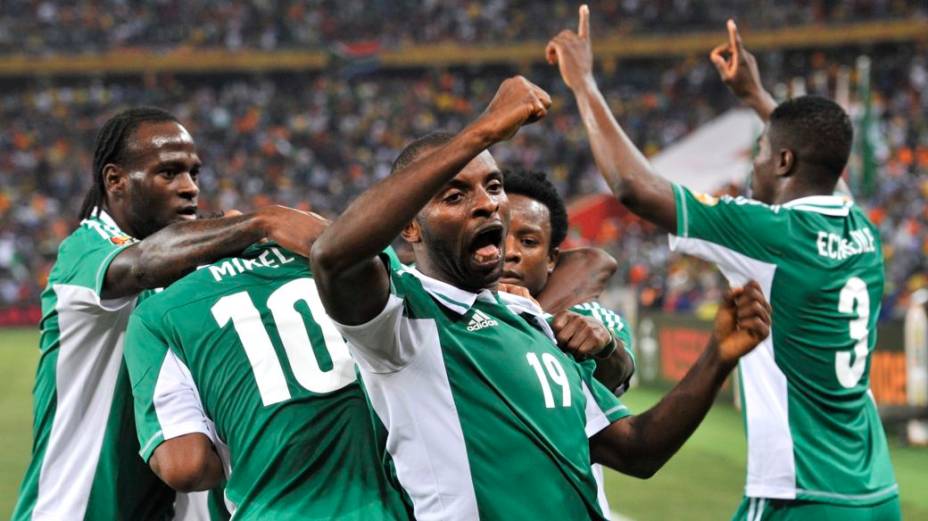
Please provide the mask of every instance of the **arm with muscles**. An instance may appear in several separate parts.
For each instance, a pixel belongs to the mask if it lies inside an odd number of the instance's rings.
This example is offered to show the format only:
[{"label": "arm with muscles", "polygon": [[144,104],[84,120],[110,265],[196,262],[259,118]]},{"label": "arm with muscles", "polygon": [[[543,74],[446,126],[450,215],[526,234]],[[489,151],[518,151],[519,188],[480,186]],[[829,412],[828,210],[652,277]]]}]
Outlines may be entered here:
[{"label": "arm with muscles", "polygon": [[[521,77],[505,80],[484,113],[449,142],[381,181],[359,196],[348,208],[321,236],[312,249],[311,261],[322,300],[330,316],[338,322],[350,325],[366,323],[378,315],[385,307],[390,294],[390,277],[378,256],[441,188],[475,157],[492,144],[509,138],[523,125],[544,117],[551,100],[544,91]],[[362,293],[355,288],[367,288]]]},{"label": "arm with muscles", "polygon": [[163,337],[138,311],[130,318],[126,334],[124,355],[132,387],[137,432],[140,445],[140,456],[147,461],[156,475],[173,489],[183,492],[207,490],[218,486],[225,478],[222,462],[213,445],[214,429],[204,410],[190,372],[173,352]]},{"label": "arm with muscles", "polygon": [[580,9],[580,20],[578,34],[565,29],[547,44],[546,56],[549,63],[558,65],[563,79],[575,96],[582,119],[587,131],[596,164],[617,198],[633,212],[671,232],[676,231],[676,218],[675,203],[670,183],[653,172],[649,163],[619,126],[597,86],[592,70],[592,52],[589,31],[589,9],[584,4]]},{"label": "arm with muscles", "polygon": [[101,296],[105,299],[115,299],[135,295],[146,289],[168,286],[200,265],[239,253],[250,245],[265,238],[279,242],[283,246],[307,257],[313,240],[324,228],[326,221],[319,216],[280,206],[264,207],[252,214],[172,224],[121,251],[108,266],[103,282]]},{"label": "arm with muscles", "polygon": [[613,423],[591,438],[591,456],[594,462],[606,465],[620,472],[642,478],[648,478],[661,468],[689,437],[704,418],[724,381],[741,357],[749,352],[769,334],[771,311],[758,284],[752,281],[742,288],[734,290],[725,298],[716,316],[712,341],[683,379],[656,405],[641,415],[627,417]]}]

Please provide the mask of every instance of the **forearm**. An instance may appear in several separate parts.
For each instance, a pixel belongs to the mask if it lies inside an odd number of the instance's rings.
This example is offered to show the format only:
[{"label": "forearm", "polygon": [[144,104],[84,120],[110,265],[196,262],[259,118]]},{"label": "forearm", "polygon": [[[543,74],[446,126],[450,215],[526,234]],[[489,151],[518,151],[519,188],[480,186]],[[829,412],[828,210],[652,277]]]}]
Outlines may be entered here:
[{"label": "forearm", "polygon": [[389,176],[359,196],[316,242],[313,249],[313,268],[331,275],[347,271],[359,263],[373,258],[391,243],[429,200],[469,162],[491,144],[476,130],[469,128],[456,135],[451,141]]},{"label": "forearm", "polygon": [[617,269],[617,261],[605,251],[595,248],[579,248],[561,252],[556,266],[543,290],[536,298],[544,310],[552,314],[556,314],[574,305],[596,299],[604,289],[607,282]]},{"label": "forearm", "polygon": [[[593,456],[595,460],[622,472],[641,477],[649,477],[662,467],[692,434],[708,412],[723,382],[735,365],[720,361],[717,345],[713,340],[684,378],[656,405],[644,413],[619,422],[625,424],[617,435],[622,439],[618,442],[614,439],[593,445]],[[609,437],[608,429],[602,433]]]},{"label": "forearm", "polygon": [[593,376],[601,383],[609,389],[614,391],[626,383],[631,377],[634,371],[634,363],[626,349],[620,344],[610,356],[604,359],[596,359],[596,369]]},{"label": "forearm", "polygon": [[152,471],[163,481],[173,489],[183,492],[190,492],[208,490],[219,485],[225,477],[222,462],[211,442],[206,435],[199,433],[191,433],[166,441],[156,449],[149,461]]},{"label": "forearm", "polygon": [[653,173],[648,161],[618,124],[596,84],[591,78],[574,92],[582,120],[586,128],[594,158],[597,166],[617,198],[633,212],[671,232],[676,230],[675,206],[670,183]]},{"label": "forearm", "polygon": [[199,266],[239,252],[265,236],[265,225],[259,214],[249,214],[235,217],[176,223],[166,227],[120,253],[108,267],[103,289],[103,298],[117,298],[137,294],[143,290],[167,286]]}]

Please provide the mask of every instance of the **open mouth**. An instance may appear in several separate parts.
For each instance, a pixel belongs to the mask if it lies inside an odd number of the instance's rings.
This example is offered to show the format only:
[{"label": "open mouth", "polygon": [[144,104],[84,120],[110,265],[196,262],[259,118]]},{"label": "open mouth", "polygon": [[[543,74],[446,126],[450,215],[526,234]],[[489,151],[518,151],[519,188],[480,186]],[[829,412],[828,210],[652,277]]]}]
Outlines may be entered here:
[{"label": "open mouth", "polygon": [[474,262],[481,266],[497,264],[501,258],[501,248],[503,237],[503,226],[497,222],[484,227],[483,229],[478,230],[471,243],[470,248]]},{"label": "open mouth", "polygon": [[197,215],[197,206],[186,206],[177,210],[177,214],[184,219],[196,219]]}]

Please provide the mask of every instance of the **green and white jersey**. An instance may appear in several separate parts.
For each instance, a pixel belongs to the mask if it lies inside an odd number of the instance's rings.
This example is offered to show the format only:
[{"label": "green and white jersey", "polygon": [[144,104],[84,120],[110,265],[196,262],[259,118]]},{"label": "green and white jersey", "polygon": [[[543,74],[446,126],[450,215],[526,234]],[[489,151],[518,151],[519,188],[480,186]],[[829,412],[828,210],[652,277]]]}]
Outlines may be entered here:
[{"label": "green and white jersey", "polygon": [[697,196],[676,184],[677,236],[671,238],[671,248],[715,262],[734,287],[757,279],[773,309],[771,335],[741,361],[739,374],[747,435],[748,457],[746,496],[802,500],[851,505],[874,504],[898,494],[885,436],[869,386],[870,355],[876,345],[876,326],[884,285],[883,257],[878,231],[854,203],[836,196],[813,196],[774,206],[743,198]]},{"label": "green and white jersey", "polygon": [[105,301],[100,294],[110,261],[134,240],[121,231],[109,215],[101,211],[97,216],[82,221],[78,229],[62,242],[46,288],[42,294],[41,351],[34,392],[33,452],[12,518],[16,520],[60,520],[65,519],[114,520],[165,519],[171,516],[174,493],[161,482],[138,456],[132,409],[131,389],[123,359],[123,335],[137,296]]},{"label": "green and white jersey", "polygon": [[590,466],[589,437],[629,414],[615,396],[592,378],[593,374],[558,349],[540,308],[525,298],[485,290],[475,294],[426,276],[390,260],[391,294],[382,313],[364,325],[338,325],[359,367],[371,406],[387,432],[386,446],[396,478],[411,499],[417,520],[534,519],[602,519]]},{"label": "green and white jersey", "polygon": [[375,440],[370,413],[345,342],[325,313],[306,260],[271,244],[252,246],[239,257],[225,259],[197,270],[141,304],[128,322],[126,357],[135,398],[136,421],[142,457],[146,462],[158,446],[166,440],[190,433],[202,433],[213,439],[227,466],[226,500],[235,519],[307,519],[392,520],[409,518],[401,493],[388,486]]},{"label": "green and white jersey", "polygon": [[[634,353],[633,336],[630,328],[622,317],[617,313],[609,309],[604,307],[598,301],[590,301],[572,306],[568,310],[584,316],[593,318],[599,322],[617,339],[622,342],[623,346],[633,363],[633,369],[632,374],[634,373],[636,361]],[[628,390],[628,381],[614,391],[616,395],[620,396]]]},{"label": "green and white jersey", "polygon": [[[633,339],[631,330],[620,315],[609,309],[604,307],[598,301],[590,301],[572,306],[569,310],[578,314],[595,319],[605,327],[617,339],[621,341],[624,348],[634,364],[636,363],[634,354]],[[610,518],[611,509],[605,491],[602,465],[594,464],[592,470],[597,486],[597,499],[604,517]],[[614,391],[616,396],[620,396],[628,390],[628,381]],[[589,359],[583,363],[590,370],[595,371],[595,361]],[[553,321],[553,315],[548,319]]]}]

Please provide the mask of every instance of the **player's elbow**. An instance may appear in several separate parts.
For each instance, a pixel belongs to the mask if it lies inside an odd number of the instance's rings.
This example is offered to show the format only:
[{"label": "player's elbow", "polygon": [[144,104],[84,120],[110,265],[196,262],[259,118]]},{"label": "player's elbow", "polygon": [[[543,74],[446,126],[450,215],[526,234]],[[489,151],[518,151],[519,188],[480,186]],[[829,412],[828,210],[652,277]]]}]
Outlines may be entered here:
[{"label": "player's elbow", "polygon": [[188,446],[170,445],[170,440],[159,446],[148,462],[156,475],[169,486],[178,492],[191,492],[208,490],[218,485],[223,477],[221,462],[209,442],[203,443],[198,441],[195,447]]},{"label": "player's elbow", "polygon": [[310,264],[315,275],[318,276],[324,276],[336,274],[345,271],[347,262],[339,253],[336,241],[332,240],[328,233],[324,232],[312,245],[310,253]]}]

